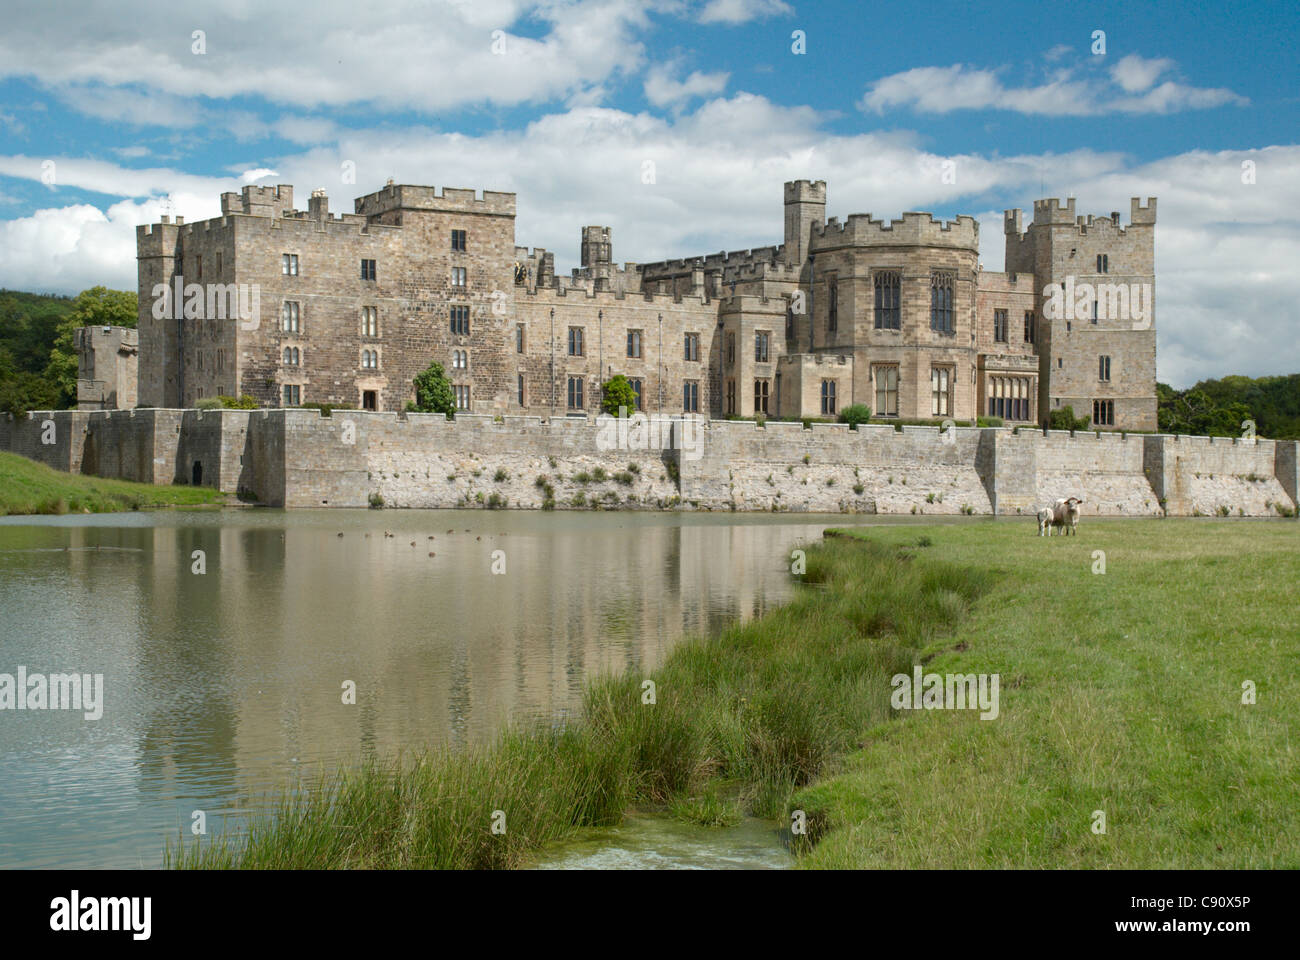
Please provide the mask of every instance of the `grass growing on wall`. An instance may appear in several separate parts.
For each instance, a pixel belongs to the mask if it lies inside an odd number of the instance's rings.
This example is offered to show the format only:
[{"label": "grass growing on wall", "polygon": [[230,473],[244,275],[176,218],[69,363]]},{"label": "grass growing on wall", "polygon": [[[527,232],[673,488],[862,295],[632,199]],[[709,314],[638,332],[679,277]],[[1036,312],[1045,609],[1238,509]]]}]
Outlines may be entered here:
[{"label": "grass growing on wall", "polygon": [[[1038,538],[1032,520],[877,527],[831,538],[807,550],[806,586],[790,603],[757,620],[683,642],[648,676],[634,670],[588,683],[581,721],[564,729],[513,729],[490,747],[372,763],[287,791],[276,810],[254,820],[246,838],[183,839],[166,853],[172,867],[335,868],[515,867],[528,864],[545,845],[581,827],[617,824],[630,807],[654,805],[683,820],[722,825],[746,812],[787,824],[791,809],[805,810],[812,834],[796,847],[809,867],[1300,867],[1300,800],[1293,764],[1300,697],[1300,528],[1295,523],[1087,518],[1077,538]],[[889,678],[920,663],[937,673],[998,673],[1002,681],[999,717],[985,722],[976,711],[893,711]],[[1258,704],[1241,704],[1243,680],[1257,684]],[[1092,833],[1093,810],[1106,811],[1107,834]],[[1105,552],[1105,573],[1095,573],[1098,549]],[[491,832],[496,810],[506,832]]]},{"label": "grass growing on wall", "polygon": [[161,486],[65,473],[15,454],[0,452],[0,515],[116,512],[160,507],[193,506],[225,503],[227,497],[211,487]]}]

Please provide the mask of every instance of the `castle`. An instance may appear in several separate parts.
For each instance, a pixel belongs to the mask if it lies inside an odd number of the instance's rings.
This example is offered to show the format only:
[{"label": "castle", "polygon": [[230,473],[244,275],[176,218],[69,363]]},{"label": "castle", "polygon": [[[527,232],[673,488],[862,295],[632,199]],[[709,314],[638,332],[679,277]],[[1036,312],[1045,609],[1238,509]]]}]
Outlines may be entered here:
[{"label": "castle", "polygon": [[250,394],[264,407],[291,407],[313,402],[378,411],[400,411],[414,397],[413,378],[434,361],[441,362],[453,384],[458,409],[474,414],[588,415],[599,411],[602,384],[614,374],[627,376],[646,414],[832,419],[848,404],[866,404],[876,417],[933,420],[997,417],[1009,423],[1044,424],[1050,410],[1068,406],[1099,428],[1155,430],[1154,199],[1131,201],[1130,218],[1075,216],[1074,201],[1038,200],[1027,228],[1018,209],[1005,212],[1006,272],[981,269],[978,223],[969,215],[945,222],[915,211],[889,222],[859,214],[826,220],[826,182],[801,180],[784,184],[784,242],[778,246],[643,264],[613,262],[611,229],[592,225],[581,229],[581,265],[568,278],[555,275],[553,253],[515,243],[515,194],[392,184],[354,201],[354,214],[331,215],[325,191],[313,191],[306,211],[295,210],[292,186],[250,186],[221,196],[222,216],[187,225],[180,217],[137,228],[139,295],[139,406],[187,409],[206,396]]}]

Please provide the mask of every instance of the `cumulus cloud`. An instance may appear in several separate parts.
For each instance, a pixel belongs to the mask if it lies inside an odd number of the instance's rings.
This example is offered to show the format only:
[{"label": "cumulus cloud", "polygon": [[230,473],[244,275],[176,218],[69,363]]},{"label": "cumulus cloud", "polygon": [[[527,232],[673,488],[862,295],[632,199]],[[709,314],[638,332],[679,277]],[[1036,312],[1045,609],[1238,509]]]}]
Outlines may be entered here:
[{"label": "cumulus cloud", "polygon": [[706,97],[722,93],[725,89],[729,78],[729,72],[704,73],[696,70],[682,81],[674,80],[675,64],[652,66],[647,73],[644,86],[647,101],[656,106],[666,106],[699,97]]},{"label": "cumulus cloud", "polygon": [[1008,68],[986,69],[960,64],[943,67],[921,67],[886,76],[869,85],[859,105],[863,110],[878,113],[897,107],[911,108],[918,112],[943,114],[958,110],[1001,109],[1028,115],[1065,116],[1093,116],[1119,112],[1147,114],[1163,114],[1228,105],[1245,105],[1249,100],[1225,88],[1197,88],[1170,78],[1153,87],[1157,80],[1174,70],[1173,60],[1145,59],[1135,54],[1124,57],[1105,75],[1069,67],[1056,68],[1041,83],[1017,87],[1005,85],[1000,77]]},{"label": "cumulus cloud", "polygon": [[[301,197],[318,185],[328,189],[333,210],[350,210],[352,198],[379,188],[389,176],[400,182],[514,191],[518,194],[517,243],[553,250],[561,272],[576,264],[579,229],[584,224],[610,225],[617,259],[646,261],[782,242],[782,182],[800,178],[827,179],[830,216],[864,212],[891,218],[910,208],[980,217],[984,268],[1002,267],[1002,207],[1021,206],[1029,219],[1042,180],[1052,196],[1075,195],[1080,213],[1128,212],[1131,196],[1158,196],[1156,311],[1160,379],[1182,387],[1204,377],[1233,372],[1259,375],[1300,369],[1300,347],[1294,337],[1293,266],[1300,255],[1300,146],[1217,153],[1193,152],[1143,164],[1121,154],[1085,150],[1039,155],[935,155],[912,133],[830,133],[828,118],[809,107],[785,107],[751,94],[735,94],[668,118],[589,105],[541,116],[524,128],[467,135],[420,128],[345,131],[334,144],[319,144],[219,178],[196,177],[164,168],[139,170],[72,159],[58,159],[59,184],[126,197],[103,210],[51,196],[50,208],[0,225],[0,287],[74,292],[98,282],[129,289],[135,286],[134,225],[156,220],[169,194],[173,212],[191,220],[218,214],[220,193],[248,180],[292,183]],[[0,157],[0,173],[39,183],[40,161],[24,156]],[[1257,184],[1242,184],[1242,161],[1256,163]],[[342,163],[356,164],[356,185],[341,183]],[[642,182],[646,161],[654,163],[654,183]],[[956,183],[945,183],[944,169],[955,169]]]},{"label": "cumulus cloud", "polygon": [[757,19],[764,19],[772,16],[793,14],[793,9],[781,0],[709,0],[700,12],[698,19],[702,23],[717,23],[738,24]]}]

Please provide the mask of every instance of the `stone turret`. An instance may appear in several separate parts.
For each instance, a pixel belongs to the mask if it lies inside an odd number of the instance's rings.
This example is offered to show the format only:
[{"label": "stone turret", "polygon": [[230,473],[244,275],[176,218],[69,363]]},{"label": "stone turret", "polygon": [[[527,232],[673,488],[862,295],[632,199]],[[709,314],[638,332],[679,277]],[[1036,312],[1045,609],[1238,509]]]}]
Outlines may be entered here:
[{"label": "stone turret", "polygon": [[793,266],[803,265],[808,253],[810,232],[814,224],[824,224],[826,207],[826,181],[798,180],[784,183],[784,201],[785,225],[784,234],[786,263]]}]

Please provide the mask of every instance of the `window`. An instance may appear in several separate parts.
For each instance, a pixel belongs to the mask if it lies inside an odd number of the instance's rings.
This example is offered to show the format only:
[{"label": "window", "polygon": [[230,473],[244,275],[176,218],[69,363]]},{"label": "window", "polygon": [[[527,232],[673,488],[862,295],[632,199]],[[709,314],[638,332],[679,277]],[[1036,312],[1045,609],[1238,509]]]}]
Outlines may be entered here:
[{"label": "window", "polygon": [[299,262],[298,255],[286,253],[282,255],[282,275],[289,276],[297,276],[299,273]]},{"label": "window", "polygon": [[1034,341],[1034,330],[1035,326],[1034,319],[1034,314],[1031,310],[1024,313],[1024,340],[1026,344],[1032,344]]},{"label": "window", "polygon": [[458,350],[454,350],[453,353],[452,363],[453,369],[459,369],[463,370],[468,368],[468,355],[466,351]]},{"label": "window", "polygon": [[686,333],[684,336],[684,360],[699,362],[699,333]]},{"label": "window", "polygon": [[378,369],[378,365],[379,355],[377,350],[362,350],[361,359],[361,364],[362,368],[371,370]]},{"label": "window", "polygon": [[365,390],[362,395],[362,409],[369,411],[377,411],[377,391],[373,390]]},{"label": "window", "polygon": [[466,305],[454,305],[449,308],[450,324],[450,332],[454,335],[469,335],[469,307]]},{"label": "window", "polygon": [[467,251],[467,232],[464,230],[457,230],[453,229],[451,232],[451,247],[452,251],[463,252]]},{"label": "window", "polygon": [[890,329],[897,330],[901,327],[900,304],[900,292],[901,274],[895,271],[877,272],[874,277],[875,300],[874,325],[876,329]]},{"label": "window", "polygon": [[204,368],[203,358],[205,356],[201,350],[196,352],[196,369],[201,372]]},{"label": "window", "polygon": [[833,332],[837,331],[838,321],[838,286],[836,282],[831,282],[828,288],[828,315],[827,326],[828,332]]},{"label": "window", "polygon": [[1098,321],[1099,313],[1099,297],[1094,297],[1092,301],[1092,314],[1090,322],[1095,325]]},{"label": "window", "polygon": [[754,382],[754,415],[767,415],[769,411],[769,391],[770,381],[766,379],[756,379]]},{"label": "window", "polygon": [[643,381],[639,378],[630,378],[628,381],[635,395],[635,410],[643,410],[642,392],[643,390]]},{"label": "window", "polygon": [[1101,274],[1108,273],[1109,267],[1108,258],[1108,254],[1099,254],[1097,257],[1097,273]]},{"label": "window", "polygon": [[456,385],[454,389],[457,410],[470,410],[470,387],[467,385]]},{"label": "window", "polygon": [[932,367],[931,374],[932,404],[932,416],[948,416],[951,412],[950,392],[951,384],[951,369],[946,367]]},{"label": "window", "polygon": [[687,413],[697,413],[699,410],[699,383],[696,381],[686,381],[684,384],[684,393],[683,410]]},{"label": "window", "polygon": [[1111,381],[1111,357],[1103,355],[1099,357],[1099,380],[1106,382]]},{"label": "window", "polygon": [[788,340],[794,338],[795,334],[795,329],[794,314],[792,308],[787,308],[786,315],[786,337]]},{"label": "window", "polygon": [[300,330],[300,306],[298,302],[288,301],[284,301],[282,308],[282,328],[283,332],[297,334]]},{"label": "window", "polygon": [[283,363],[286,365],[296,366],[300,364],[300,352],[299,348],[293,347],[285,347],[283,351]]},{"label": "window", "polygon": [[631,330],[627,332],[627,357],[637,359],[642,358],[642,331],[636,330]]},{"label": "window", "polygon": [[822,415],[834,415],[836,412],[836,382],[832,380],[823,380],[821,384],[821,411]]},{"label": "window", "polygon": [[994,338],[995,342],[1005,343],[1008,342],[1008,316],[1006,310],[994,310]]},{"label": "window", "polygon": [[735,334],[729,331],[726,336],[727,364],[732,365],[735,361]]},{"label": "window", "polygon": [[301,401],[300,386],[296,385],[287,384],[283,386],[283,400],[286,407],[299,405]]},{"label": "window", "polygon": [[465,267],[451,267],[451,282],[453,287],[458,288],[465,288],[467,285],[467,272]]},{"label": "window", "polygon": [[571,409],[583,409],[583,379],[580,377],[568,377],[568,407]]},{"label": "window", "polygon": [[216,352],[216,368],[218,372],[224,371],[225,361],[225,353],[223,349],[218,349]]},{"label": "window", "polygon": [[524,375],[521,373],[517,375],[517,395],[518,403],[521,407],[525,405],[525,386]]},{"label": "window", "polygon": [[899,375],[898,366],[873,366],[873,375],[876,393],[875,412],[877,416],[888,417],[898,417],[898,395]]},{"label": "window", "polygon": [[1006,420],[1028,421],[1030,417],[1030,390],[1031,382],[1028,378],[1016,377],[990,377],[988,384],[988,415]]},{"label": "window", "polygon": [[769,360],[769,353],[768,349],[769,341],[769,333],[760,331],[755,334],[755,363],[767,363]]},{"label": "window", "polygon": [[196,275],[195,278],[197,282],[202,280],[202,255],[196,255],[195,260]]},{"label": "window", "polygon": [[735,380],[729,378],[726,383],[726,413],[733,415],[736,413],[736,385]]},{"label": "window", "polygon": [[579,327],[570,327],[568,331],[568,355],[573,356],[583,356],[583,328]]},{"label": "window", "polygon": [[525,353],[525,337],[523,324],[517,324],[515,334],[515,340],[516,352],[520,354]]},{"label": "window", "polygon": [[362,336],[369,337],[379,337],[378,314],[377,308],[372,306],[362,307]]},{"label": "window", "polygon": [[953,301],[954,278],[952,274],[944,272],[935,272],[931,278],[931,329],[936,332],[952,335],[955,331]]},{"label": "window", "polygon": [[223,257],[222,252],[216,252],[216,270],[217,278],[221,279],[223,272]]},{"label": "window", "polygon": [[1114,426],[1114,400],[1094,400],[1093,405],[1093,424],[1096,426]]},{"label": "window", "polygon": [[360,261],[361,267],[361,279],[364,281],[374,281],[376,278],[376,261],[372,259],[363,259]]}]

